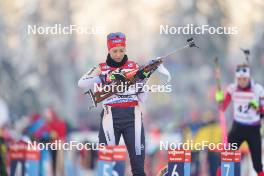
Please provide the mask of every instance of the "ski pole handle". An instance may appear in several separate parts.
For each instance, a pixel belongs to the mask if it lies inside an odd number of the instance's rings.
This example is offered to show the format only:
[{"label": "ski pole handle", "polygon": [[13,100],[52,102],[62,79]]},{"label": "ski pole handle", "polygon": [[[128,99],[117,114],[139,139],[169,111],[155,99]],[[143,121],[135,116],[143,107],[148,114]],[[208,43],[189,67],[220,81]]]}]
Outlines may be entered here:
[{"label": "ski pole handle", "polygon": [[219,59],[216,57],[214,61],[215,65],[215,76],[216,80],[217,90],[221,91],[222,90],[221,85],[221,80],[220,76],[221,78],[220,74],[221,76],[220,68]]}]

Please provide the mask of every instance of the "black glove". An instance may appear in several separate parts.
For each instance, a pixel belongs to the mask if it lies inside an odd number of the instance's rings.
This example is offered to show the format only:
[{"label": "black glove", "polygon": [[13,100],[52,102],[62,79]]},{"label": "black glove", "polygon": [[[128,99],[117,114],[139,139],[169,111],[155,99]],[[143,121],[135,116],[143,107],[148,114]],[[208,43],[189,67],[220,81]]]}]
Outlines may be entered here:
[{"label": "black glove", "polygon": [[113,80],[118,80],[122,82],[125,82],[126,80],[126,78],[124,74],[122,73],[113,73],[112,75],[111,73],[111,78],[112,76]]},{"label": "black glove", "polygon": [[142,69],[141,69],[137,71],[136,76],[141,79],[144,79],[149,77],[150,72],[146,72]]},{"label": "black glove", "polygon": [[111,72],[111,73],[104,75],[100,74],[102,75],[99,75],[99,77],[102,83],[104,84],[108,84],[116,80],[123,82],[127,81],[126,80],[126,79],[125,75],[121,72]]}]

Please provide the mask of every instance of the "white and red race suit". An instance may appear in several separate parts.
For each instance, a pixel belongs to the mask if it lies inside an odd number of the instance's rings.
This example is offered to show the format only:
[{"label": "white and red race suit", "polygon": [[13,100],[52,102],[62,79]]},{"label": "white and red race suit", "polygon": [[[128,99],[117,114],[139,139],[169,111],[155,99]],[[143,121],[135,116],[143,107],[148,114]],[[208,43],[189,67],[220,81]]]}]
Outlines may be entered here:
[{"label": "white and red race suit", "polygon": [[[138,93],[132,89],[128,89],[128,90],[122,93],[115,94],[108,98],[103,101],[103,112],[101,115],[101,120],[99,130],[99,142],[108,145],[119,145],[120,139],[122,135],[129,154],[132,171],[133,175],[144,176],[145,174],[144,170],[145,150],[145,139],[143,123],[142,117],[142,113],[139,102],[143,101],[145,93]],[[93,68],[80,79],[78,83],[78,87],[88,88],[93,90],[94,86],[98,84],[104,83],[104,79],[106,79],[106,75],[109,75],[109,72],[119,69],[126,71],[131,71],[139,68],[135,62],[127,60],[127,56],[124,57],[122,62],[117,63],[108,55],[106,63],[102,63],[97,66]]]},{"label": "white and red race suit", "polygon": [[[250,86],[249,88],[245,89],[241,89],[236,85],[238,84],[234,83],[228,86],[222,106],[223,110],[227,108],[231,101],[233,101],[233,116],[235,121],[241,124],[250,125],[256,125],[260,124],[260,117],[264,112],[264,90],[262,86],[259,84],[253,82],[255,81],[251,81]],[[259,108],[255,109],[249,106],[250,102],[254,100],[256,100],[259,104]]]}]

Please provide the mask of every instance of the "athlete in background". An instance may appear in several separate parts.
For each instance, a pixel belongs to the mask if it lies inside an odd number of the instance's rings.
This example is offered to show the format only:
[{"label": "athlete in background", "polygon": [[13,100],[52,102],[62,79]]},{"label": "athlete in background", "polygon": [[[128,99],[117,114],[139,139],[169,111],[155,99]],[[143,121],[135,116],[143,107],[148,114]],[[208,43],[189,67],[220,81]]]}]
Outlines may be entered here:
[{"label": "athlete in background", "polygon": [[217,91],[215,97],[216,100],[224,111],[232,101],[233,103],[233,115],[234,121],[231,130],[228,135],[228,143],[237,143],[239,148],[243,141],[245,141],[248,143],[251,154],[254,169],[258,174],[258,176],[264,176],[263,168],[262,164],[261,139],[260,129],[261,125],[261,117],[264,113],[264,90],[262,86],[254,82],[250,75],[250,67],[246,64],[242,64],[237,66],[235,76],[236,80],[234,84],[229,85],[225,93],[221,91]]}]

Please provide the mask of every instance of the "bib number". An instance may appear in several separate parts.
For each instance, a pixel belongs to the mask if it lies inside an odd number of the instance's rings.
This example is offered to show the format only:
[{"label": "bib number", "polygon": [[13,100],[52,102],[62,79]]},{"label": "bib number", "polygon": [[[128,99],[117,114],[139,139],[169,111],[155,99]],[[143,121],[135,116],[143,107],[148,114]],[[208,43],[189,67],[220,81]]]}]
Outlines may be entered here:
[{"label": "bib number", "polygon": [[250,108],[250,106],[248,105],[239,105],[238,107],[238,111],[239,113],[248,114],[248,112]]}]

